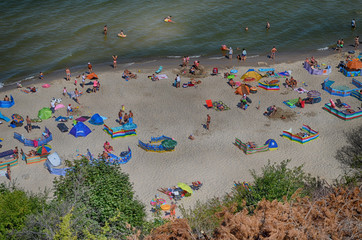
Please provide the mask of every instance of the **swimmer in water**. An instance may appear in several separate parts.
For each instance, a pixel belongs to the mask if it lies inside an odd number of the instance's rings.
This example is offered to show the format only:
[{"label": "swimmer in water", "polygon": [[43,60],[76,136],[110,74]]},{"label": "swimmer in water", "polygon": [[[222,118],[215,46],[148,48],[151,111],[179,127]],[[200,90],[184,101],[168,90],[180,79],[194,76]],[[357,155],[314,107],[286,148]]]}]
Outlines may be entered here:
[{"label": "swimmer in water", "polygon": [[164,18],[164,21],[167,22],[173,23],[172,18],[172,16],[166,16],[168,17]]},{"label": "swimmer in water", "polygon": [[246,26],[245,29],[245,31],[248,31],[248,26]]},{"label": "swimmer in water", "polygon": [[269,30],[270,28],[270,24],[267,20],[266,27],[266,29]]},{"label": "swimmer in water", "polygon": [[124,34],[122,29],[121,32],[117,35],[120,37],[125,38],[127,35]]}]

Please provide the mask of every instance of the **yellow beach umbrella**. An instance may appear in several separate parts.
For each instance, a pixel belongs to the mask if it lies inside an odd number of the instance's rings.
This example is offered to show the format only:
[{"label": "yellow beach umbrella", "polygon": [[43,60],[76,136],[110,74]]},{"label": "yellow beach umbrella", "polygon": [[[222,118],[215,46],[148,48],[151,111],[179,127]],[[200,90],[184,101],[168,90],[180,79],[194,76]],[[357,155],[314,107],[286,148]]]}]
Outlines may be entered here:
[{"label": "yellow beach umbrella", "polygon": [[190,186],[184,183],[178,183],[177,186],[181,188],[183,190],[189,193],[190,194],[194,193],[193,192]]}]

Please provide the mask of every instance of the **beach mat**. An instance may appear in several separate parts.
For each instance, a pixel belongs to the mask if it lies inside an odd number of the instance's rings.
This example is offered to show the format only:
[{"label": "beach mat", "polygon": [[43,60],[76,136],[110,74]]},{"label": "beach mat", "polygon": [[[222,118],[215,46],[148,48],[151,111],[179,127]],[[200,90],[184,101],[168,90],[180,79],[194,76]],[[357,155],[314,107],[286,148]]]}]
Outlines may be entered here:
[{"label": "beach mat", "polygon": [[298,102],[299,98],[295,98],[297,99],[286,100],[288,101],[283,101],[284,104],[291,108],[295,108],[296,106],[294,105]]},{"label": "beach mat", "polygon": [[62,132],[68,132],[69,130],[69,128],[63,123],[58,123],[57,125],[58,129]]},{"label": "beach mat", "polygon": [[[215,101],[211,104],[213,104],[213,108],[217,111],[221,111],[230,110],[230,108],[225,104],[221,101]],[[219,106],[223,106],[224,108],[224,110],[221,110],[217,107]]]}]

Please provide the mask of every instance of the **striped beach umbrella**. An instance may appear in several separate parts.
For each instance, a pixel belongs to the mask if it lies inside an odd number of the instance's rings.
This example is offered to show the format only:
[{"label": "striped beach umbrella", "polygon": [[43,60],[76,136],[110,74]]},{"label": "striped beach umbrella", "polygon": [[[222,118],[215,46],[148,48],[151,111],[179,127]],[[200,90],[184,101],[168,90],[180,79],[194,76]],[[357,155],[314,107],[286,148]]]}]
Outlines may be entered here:
[{"label": "striped beach umbrella", "polygon": [[52,147],[50,145],[46,144],[43,145],[37,148],[37,154],[42,155],[48,153],[52,150]]}]

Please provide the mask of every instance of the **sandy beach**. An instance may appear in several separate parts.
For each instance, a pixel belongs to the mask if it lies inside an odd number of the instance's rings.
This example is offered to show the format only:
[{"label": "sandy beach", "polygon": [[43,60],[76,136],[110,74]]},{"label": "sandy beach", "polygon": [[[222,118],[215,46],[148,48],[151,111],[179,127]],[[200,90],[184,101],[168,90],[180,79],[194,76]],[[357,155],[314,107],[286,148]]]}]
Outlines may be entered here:
[{"label": "sandy beach", "polygon": [[[1,99],[6,95],[13,95],[16,104],[10,108],[0,108],[1,113],[9,118],[15,112],[24,117],[37,118],[38,111],[44,107],[50,107],[51,98],[61,98],[64,105],[80,106],[78,116],[91,116],[96,113],[108,118],[104,123],[111,127],[117,127],[118,113],[122,105],[134,113],[134,123],[138,124],[137,135],[113,140],[103,130],[103,126],[97,126],[84,122],[93,132],[86,137],[77,138],[67,133],[62,133],[57,127],[57,122],[52,118],[33,124],[41,127],[29,133],[22,127],[10,128],[6,122],[0,125],[0,138],[4,139],[0,151],[12,149],[17,146],[27,152],[32,148],[26,147],[13,137],[14,131],[32,139],[39,138],[46,127],[53,133],[53,140],[49,143],[64,161],[76,159],[78,154],[85,154],[88,148],[95,156],[102,152],[104,141],[110,141],[116,155],[130,147],[133,153],[132,160],[119,168],[130,175],[137,197],[150,209],[149,201],[158,193],[168,201],[167,197],[158,192],[158,188],[175,186],[179,182],[201,181],[204,185],[190,197],[183,199],[177,203],[191,206],[198,200],[203,200],[229,192],[233,186],[233,181],[251,181],[249,169],[259,170],[269,161],[278,163],[286,159],[291,159],[291,166],[304,165],[305,171],[328,181],[337,178],[342,172],[340,165],[334,157],[337,150],[347,143],[343,133],[361,125],[361,119],[344,121],[321,109],[330,100],[339,98],[354,109],[361,107],[361,103],[357,98],[332,96],[321,88],[322,81],[328,77],[338,85],[353,87],[351,78],[344,77],[336,67],[340,60],[344,60],[345,53],[335,53],[316,59],[321,63],[332,66],[332,72],[329,76],[311,75],[302,67],[305,56],[296,57],[299,60],[282,62],[277,59],[277,64],[265,57],[261,60],[265,65],[258,60],[241,63],[236,60],[216,59],[202,64],[208,74],[197,87],[179,88],[172,87],[181,59],[165,59],[162,64],[157,61],[144,64],[137,63],[130,65],[121,64],[115,69],[108,65],[101,68],[93,67],[93,71],[98,75],[101,85],[100,91],[96,93],[86,93],[79,85],[79,78],[77,88],[84,91],[79,104],[61,94],[64,87],[69,91],[74,91],[74,77],[87,70],[87,66],[72,73],[72,80],[68,82],[64,80],[65,70],[41,80],[28,83],[38,87],[38,92],[26,94],[18,89],[10,88],[1,91]],[[236,107],[241,97],[228,85],[223,73],[234,69],[238,70],[236,81],[250,68],[258,69],[260,67],[274,67],[276,72],[291,71],[299,86],[304,82],[308,86],[302,86],[307,90],[316,90],[321,92],[322,101],[302,108],[288,108],[283,101],[300,97],[308,97],[306,93],[300,94],[281,85],[280,91],[268,91],[258,88],[258,92],[249,96],[252,102],[246,111]],[[50,174],[42,163],[28,165],[20,159],[19,164],[12,168],[12,177],[20,187],[30,191],[37,192],[52,188],[52,182],[55,176]],[[138,146],[138,140],[148,142],[151,137],[157,137],[163,135],[174,138],[178,143],[175,151],[163,153],[146,152]],[[271,138],[279,144],[279,150],[246,155],[234,145],[235,137],[245,141],[253,141],[259,145]],[[320,133],[320,138],[303,145],[293,142],[281,137],[282,131],[291,128],[297,133],[304,123]],[[272,119],[262,115],[270,105],[274,105],[293,116],[286,119],[276,118]],[[206,99],[224,102],[231,110],[215,111],[204,106]],[[153,82],[148,78],[160,65],[165,66],[161,74],[166,74],[168,78]],[[125,68],[137,74],[139,78],[126,81],[121,77]],[[204,128],[207,113],[211,116],[210,131]],[[66,116],[66,107],[56,111],[54,116]],[[213,67],[219,67],[220,75],[210,76]],[[191,78],[181,77],[181,84],[189,82]],[[10,182],[6,177],[0,177],[0,182]],[[49,83],[51,88],[42,88],[43,83]],[[190,134],[194,136],[194,140],[187,139]],[[65,123],[71,129],[71,121]],[[279,78],[283,83],[286,78]],[[256,86],[256,81],[250,84]],[[362,80],[360,75],[357,80]]]}]

